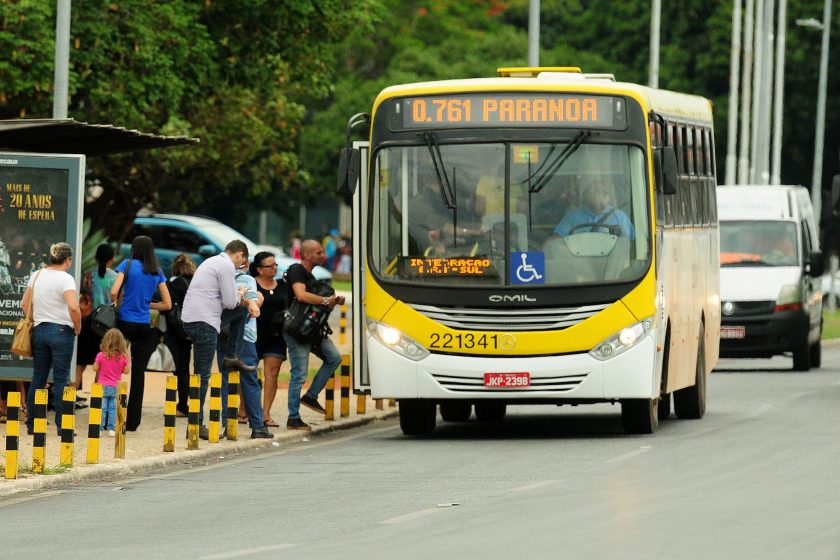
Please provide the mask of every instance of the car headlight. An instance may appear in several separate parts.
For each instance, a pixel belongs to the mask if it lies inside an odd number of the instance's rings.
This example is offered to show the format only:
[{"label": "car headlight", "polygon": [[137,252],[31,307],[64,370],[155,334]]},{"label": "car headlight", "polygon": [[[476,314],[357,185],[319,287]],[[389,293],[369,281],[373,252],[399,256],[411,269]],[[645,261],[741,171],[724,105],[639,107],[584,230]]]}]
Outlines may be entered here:
[{"label": "car headlight", "polygon": [[367,323],[368,331],[383,344],[392,350],[405,357],[414,361],[420,361],[430,354],[428,350],[396,329],[383,323],[368,318]]},{"label": "car headlight", "polygon": [[611,336],[596,346],[589,354],[596,359],[603,361],[610,359],[622,353],[636,345],[643,339],[645,334],[651,330],[653,325],[653,317],[650,317],[625,328]]}]

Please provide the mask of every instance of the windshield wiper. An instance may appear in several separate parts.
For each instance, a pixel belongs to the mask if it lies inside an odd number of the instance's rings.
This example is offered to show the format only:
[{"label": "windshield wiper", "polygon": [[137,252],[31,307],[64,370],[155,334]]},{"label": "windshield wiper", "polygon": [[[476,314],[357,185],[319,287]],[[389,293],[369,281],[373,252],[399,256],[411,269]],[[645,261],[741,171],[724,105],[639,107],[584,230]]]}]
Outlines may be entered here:
[{"label": "windshield wiper", "polygon": [[424,134],[425,140],[430,153],[438,180],[441,185],[441,193],[445,206],[450,209],[456,209],[456,199],[453,187],[450,183],[440,151],[439,147],[432,133],[428,132]]},{"label": "windshield wiper", "polygon": [[[564,149],[558,154],[554,160],[545,164],[546,170],[529,189],[530,193],[539,193],[553,177],[562,166],[580,146],[583,142],[592,133],[588,128],[580,131]],[[540,168],[534,173],[539,174]],[[528,180],[530,183],[530,176]]]}]

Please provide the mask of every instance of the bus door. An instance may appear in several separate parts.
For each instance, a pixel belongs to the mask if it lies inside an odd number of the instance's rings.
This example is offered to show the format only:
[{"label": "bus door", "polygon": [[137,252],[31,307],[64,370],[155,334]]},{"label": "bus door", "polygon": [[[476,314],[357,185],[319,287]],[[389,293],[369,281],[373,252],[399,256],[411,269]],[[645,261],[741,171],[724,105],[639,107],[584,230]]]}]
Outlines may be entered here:
[{"label": "bus door", "polygon": [[352,249],[353,253],[351,314],[352,326],[352,353],[353,389],[355,394],[370,394],[370,381],[365,346],[366,333],[364,294],[365,294],[366,262],[367,200],[366,192],[368,181],[368,175],[369,141],[354,141],[352,147],[361,151],[359,180],[354,191],[352,202]]}]

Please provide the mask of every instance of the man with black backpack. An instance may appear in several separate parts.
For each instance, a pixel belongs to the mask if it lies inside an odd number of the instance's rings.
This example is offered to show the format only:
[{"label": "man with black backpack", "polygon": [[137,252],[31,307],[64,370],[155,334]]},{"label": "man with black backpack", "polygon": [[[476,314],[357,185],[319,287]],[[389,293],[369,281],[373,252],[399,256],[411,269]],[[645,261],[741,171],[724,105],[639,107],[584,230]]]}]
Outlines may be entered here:
[{"label": "man with black backpack", "polygon": [[[291,315],[287,314],[284,333],[291,365],[291,376],[288,395],[288,414],[287,429],[310,430],[309,426],[301,420],[299,410],[301,404],[324,415],[326,410],[318,403],[318,396],[341,362],[341,355],[333,342],[327,335],[326,319],[336,304],[343,305],[345,301],[344,296],[328,295],[318,295],[324,293],[311,272],[314,267],[325,263],[327,258],[323,247],[318,241],[309,239],[301,243],[301,262],[291,265],[286,273],[287,299]],[[301,389],[307,377],[310,351],[323,361],[306,394],[301,396]],[[317,322],[317,329],[308,330],[307,317]]]}]

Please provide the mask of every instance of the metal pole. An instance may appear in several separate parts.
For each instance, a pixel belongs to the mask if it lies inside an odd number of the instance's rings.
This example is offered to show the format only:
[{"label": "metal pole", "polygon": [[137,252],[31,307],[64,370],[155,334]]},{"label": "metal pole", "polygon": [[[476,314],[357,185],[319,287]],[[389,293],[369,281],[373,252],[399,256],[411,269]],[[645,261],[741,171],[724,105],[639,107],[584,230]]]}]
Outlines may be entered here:
[{"label": "metal pole", "polygon": [[759,124],[759,149],[757,163],[757,177],[760,183],[766,185],[770,183],[769,160],[771,133],[770,129],[771,121],[771,104],[773,84],[774,61],[773,57],[774,37],[773,29],[775,8],[775,0],[765,0],[764,13],[764,34],[762,80],[761,111],[761,120]]},{"label": "metal pole", "polygon": [[539,67],[539,46],[540,24],[540,0],[530,0],[529,5],[529,24],[528,29],[529,33],[528,48],[528,65],[531,67]]},{"label": "metal pole", "polygon": [[57,5],[54,74],[54,86],[53,119],[66,119],[68,114],[68,88],[70,28],[70,20],[71,4],[70,0],[58,0]]},{"label": "metal pole", "polygon": [[786,8],[787,0],[779,0],[779,9],[777,25],[776,58],[776,66],[774,96],[774,113],[771,174],[771,184],[777,185],[781,184],[780,172],[781,160],[781,146],[783,126],[783,115],[785,60],[786,28]]},{"label": "metal pole", "polygon": [[761,106],[763,74],[763,43],[764,35],[763,22],[764,0],[756,0],[755,12],[754,51],[754,67],[752,85],[752,113],[751,132],[752,142],[750,149],[749,182],[753,184],[758,184],[757,168],[758,148],[760,143],[759,132],[759,125],[761,121]]},{"label": "metal pole", "polygon": [[822,188],[821,184],[822,178],[823,149],[825,122],[826,89],[827,81],[831,16],[831,0],[824,0],[823,29],[820,64],[816,123],[815,132],[815,146],[812,185],[812,201],[815,215],[817,219],[818,231],[821,219],[822,201]]},{"label": "metal pole", "polygon": [[733,0],[732,30],[730,68],[730,84],[727,151],[726,161],[725,184],[730,185],[735,184],[737,160],[736,154],[737,144],[738,93],[741,49],[741,24],[742,0]]},{"label": "metal pole", "polygon": [[652,88],[659,88],[659,71],[660,37],[661,7],[661,0],[652,0],[651,8],[650,55],[649,86]]},{"label": "metal pole", "polygon": [[743,72],[741,95],[742,99],[741,122],[740,130],[741,138],[739,145],[738,175],[737,184],[747,184],[749,180],[750,120],[751,95],[752,91],[751,81],[752,73],[753,53],[752,48],[754,16],[754,0],[747,0],[744,22],[745,30],[743,43],[744,47]]}]

